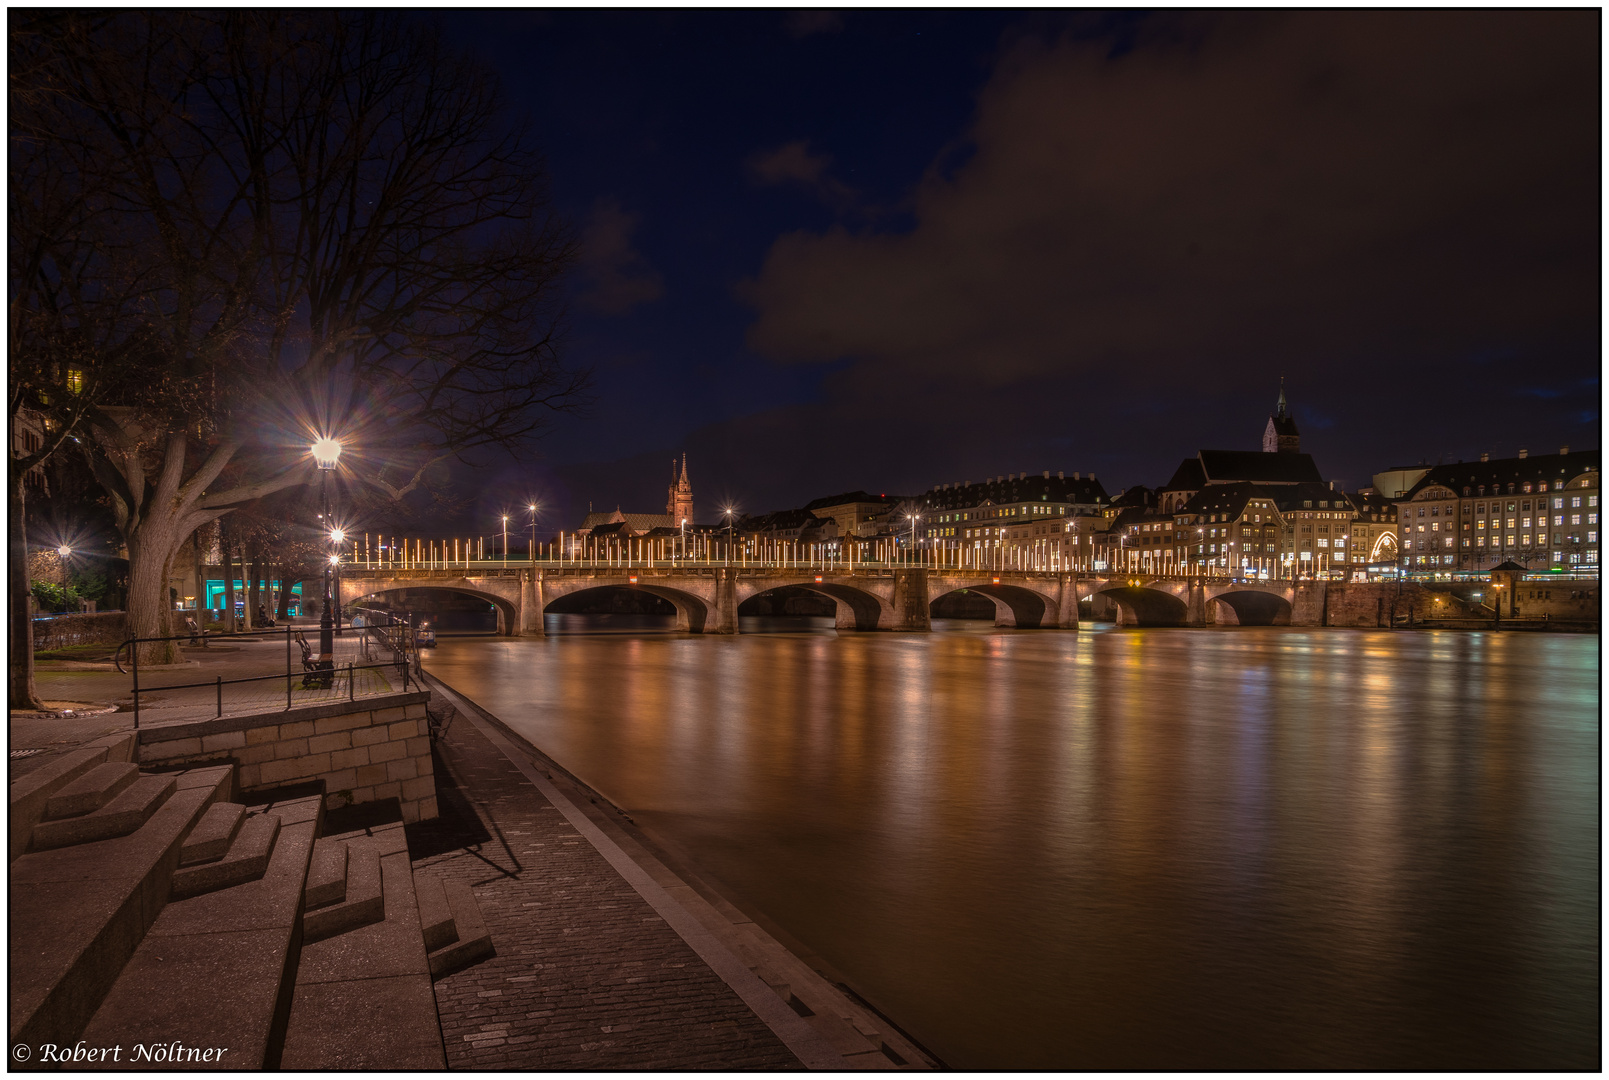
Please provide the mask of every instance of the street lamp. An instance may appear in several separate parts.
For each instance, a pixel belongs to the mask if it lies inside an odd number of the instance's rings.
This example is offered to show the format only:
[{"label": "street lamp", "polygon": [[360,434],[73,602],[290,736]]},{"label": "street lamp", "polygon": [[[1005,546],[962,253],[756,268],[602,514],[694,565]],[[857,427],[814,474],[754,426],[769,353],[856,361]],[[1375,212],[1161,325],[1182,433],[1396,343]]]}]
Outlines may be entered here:
[{"label": "street lamp", "polygon": [[537,504],[533,503],[528,505],[528,510],[532,516],[531,526],[532,534],[531,559],[534,565],[536,558],[537,518]]},{"label": "street lamp", "polygon": [[[323,508],[323,521],[329,522],[328,474],[336,468],[342,448],[337,440],[324,435],[314,443],[310,450],[321,473],[321,493]],[[324,600],[320,623],[320,644],[321,652],[328,654],[333,652],[332,589],[332,568],[335,562],[333,557],[326,567],[324,577]]]},{"label": "street lamp", "polygon": [[68,560],[71,554],[71,548],[64,544],[58,547],[57,552],[61,566],[62,586],[62,611],[68,610]]},{"label": "street lamp", "polygon": [[502,520],[503,534],[503,564],[506,569],[507,565],[508,545],[507,531],[508,515],[505,514],[501,516]]},{"label": "street lamp", "polygon": [[728,506],[723,511],[723,516],[727,519],[728,525],[728,544],[725,553],[725,562],[730,565],[730,552],[733,540],[733,528],[734,524],[735,508]]},{"label": "street lamp", "polygon": [[912,543],[911,545],[913,554],[916,546],[916,523],[921,515],[911,514],[908,515],[911,525],[911,536]]}]

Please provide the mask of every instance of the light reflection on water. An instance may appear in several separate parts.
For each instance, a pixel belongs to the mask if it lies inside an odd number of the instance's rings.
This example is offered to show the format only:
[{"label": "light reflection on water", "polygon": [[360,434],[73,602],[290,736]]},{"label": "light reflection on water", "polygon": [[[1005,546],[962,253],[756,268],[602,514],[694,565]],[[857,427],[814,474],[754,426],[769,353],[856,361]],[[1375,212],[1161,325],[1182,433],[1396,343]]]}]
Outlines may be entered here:
[{"label": "light reflection on water", "polygon": [[426,667],[494,712],[693,861],[700,872],[817,952],[949,1065],[967,1068],[1597,1068],[1599,1045],[1597,637],[1280,629],[1012,632],[975,623],[928,635],[837,634],[824,625],[801,632],[720,637],[628,632],[529,639],[443,640]]}]

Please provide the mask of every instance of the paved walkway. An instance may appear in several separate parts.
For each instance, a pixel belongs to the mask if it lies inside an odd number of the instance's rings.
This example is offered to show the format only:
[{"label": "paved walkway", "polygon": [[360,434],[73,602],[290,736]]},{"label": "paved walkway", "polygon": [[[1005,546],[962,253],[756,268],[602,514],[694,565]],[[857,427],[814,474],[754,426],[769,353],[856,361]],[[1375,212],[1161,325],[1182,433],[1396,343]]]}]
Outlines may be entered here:
[{"label": "paved walkway", "polygon": [[456,877],[472,884],[498,955],[435,983],[449,1068],[724,1069],[800,1068],[800,1058],[610,862],[580,829],[469,716],[460,714],[438,747],[438,819],[408,827],[416,874]]}]

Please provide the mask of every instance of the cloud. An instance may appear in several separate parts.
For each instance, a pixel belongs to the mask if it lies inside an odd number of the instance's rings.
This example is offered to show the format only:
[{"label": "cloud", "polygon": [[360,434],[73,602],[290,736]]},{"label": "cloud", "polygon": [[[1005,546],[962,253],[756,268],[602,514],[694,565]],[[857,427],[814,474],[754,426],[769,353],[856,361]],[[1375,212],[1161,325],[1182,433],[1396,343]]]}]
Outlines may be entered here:
[{"label": "cloud", "polygon": [[624,211],[614,198],[600,198],[596,203],[581,236],[580,272],[584,283],[581,302],[590,309],[607,314],[622,314],[641,304],[658,299],[664,292],[661,275],[632,244],[632,235],[638,223],[637,217]]},{"label": "cloud", "polygon": [[854,209],[858,200],[854,190],[827,174],[833,160],[830,155],[812,153],[807,140],[795,140],[770,151],[755,154],[746,162],[751,175],[762,184],[771,185],[795,184],[805,188],[833,209],[843,211]]},{"label": "cloud", "polygon": [[791,12],[785,19],[784,25],[789,34],[797,40],[820,33],[837,33],[843,31],[843,20],[837,12],[821,10]]},{"label": "cloud", "polygon": [[[1597,338],[1599,160],[1597,26],[1591,13],[1489,12],[1315,12],[1214,17],[1188,13],[1152,21],[1120,55],[1101,39],[1027,36],[1006,48],[981,96],[969,135],[976,153],[948,175],[935,164],[914,188],[915,225],[907,231],[796,232],[776,239],[757,277],[739,289],[756,313],[747,341],[760,354],[786,362],[857,361],[856,380],[885,386],[919,375],[926,394],[962,401],[981,384],[1030,387],[1038,380],[1098,379],[1105,388],[1207,380],[1289,372],[1308,385],[1387,378],[1403,390],[1422,390],[1455,375],[1455,358],[1498,343],[1536,349]],[[762,180],[823,186],[830,161],[793,142],[751,163]]]}]

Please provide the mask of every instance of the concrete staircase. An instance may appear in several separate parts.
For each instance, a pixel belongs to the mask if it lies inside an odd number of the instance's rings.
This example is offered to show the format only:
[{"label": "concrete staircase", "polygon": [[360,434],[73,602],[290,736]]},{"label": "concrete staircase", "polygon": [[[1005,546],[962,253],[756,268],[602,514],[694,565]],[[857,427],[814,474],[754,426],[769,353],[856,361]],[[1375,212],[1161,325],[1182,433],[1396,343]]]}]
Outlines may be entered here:
[{"label": "concrete staircase", "polygon": [[10,790],[10,1042],[31,1047],[34,1066],[51,1067],[42,1057],[45,1044],[124,1047],[116,1062],[79,1062],[70,1068],[444,1068],[444,1061],[432,977],[492,953],[473,894],[425,883],[422,911],[401,822],[325,837],[322,795],[310,795],[251,805],[237,801],[233,765],[160,773],[140,773],[127,734],[65,754],[16,780]]}]

